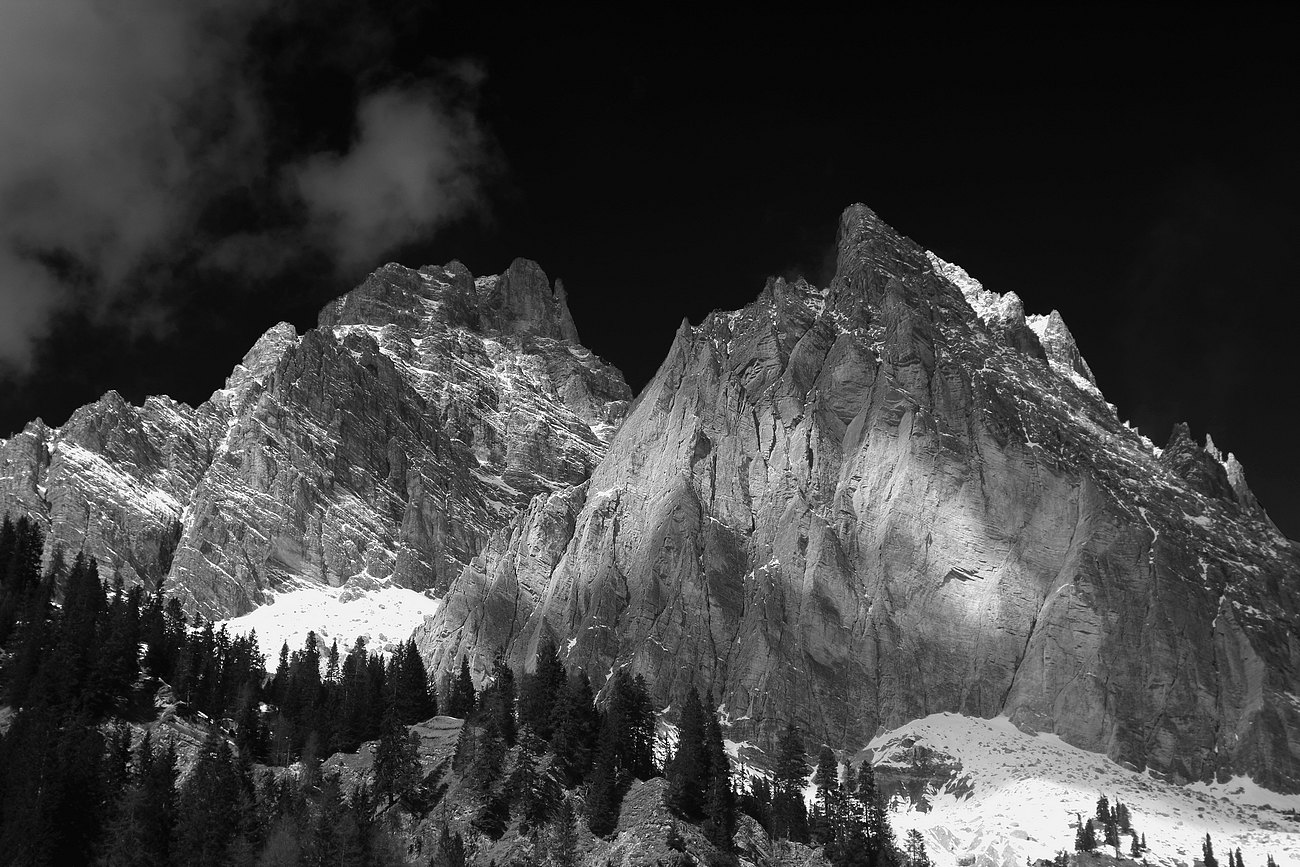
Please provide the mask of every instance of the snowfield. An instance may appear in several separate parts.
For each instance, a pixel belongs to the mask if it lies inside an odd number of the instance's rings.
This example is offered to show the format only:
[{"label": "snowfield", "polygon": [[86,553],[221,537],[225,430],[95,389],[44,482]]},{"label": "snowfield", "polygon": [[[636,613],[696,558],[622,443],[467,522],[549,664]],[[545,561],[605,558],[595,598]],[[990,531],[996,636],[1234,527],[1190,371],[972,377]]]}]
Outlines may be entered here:
[{"label": "snowfield", "polygon": [[361,591],[346,586],[336,588],[323,586],[298,589],[277,594],[273,603],[262,606],[245,615],[222,622],[232,634],[244,634],[256,630],[260,651],[265,654],[268,671],[274,672],[282,644],[287,642],[291,652],[303,646],[309,631],[315,631],[324,652],[337,639],[342,657],[359,636],[367,636],[369,651],[385,651],[408,639],[425,617],[434,616],[442,601],[412,590],[391,586],[373,590]]},{"label": "snowfield", "polygon": [[[1240,847],[1246,865],[1261,867],[1270,852],[1279,865],[1300,865],[1300,795],[1281,795],[1261,788],[1248,780],[1235,780],[1226,784],[1181,786],[1159,781],[1146,772],[1131,772],[1098,755],[1066,744],[1056,735],[1022,733],[1005,718],[986,720],[951,714],[934,714],[878,736],[871,742],[878,779],[886,769],[906,770],[914,766],[912,747],[922,746],[960,761],[960,769],[937,791],[928,791],[929,810],[895,799],[892,822],[900,840],[913,827],[922,833],[936,867],[955,867],[958,863],[1022,867],[1028,858],[1048,858],[1061,849],[1073,851],[1075,814],[1094,815],[1099,794],[1129,805],[1135,830],[1145,835],[1149,851],[1142,856],[1150,865],[1191,865],[1207,832],[1222,863],[1227,850]],[[1122,834],[1123,854],[1127,858],[1129,837]]]}]

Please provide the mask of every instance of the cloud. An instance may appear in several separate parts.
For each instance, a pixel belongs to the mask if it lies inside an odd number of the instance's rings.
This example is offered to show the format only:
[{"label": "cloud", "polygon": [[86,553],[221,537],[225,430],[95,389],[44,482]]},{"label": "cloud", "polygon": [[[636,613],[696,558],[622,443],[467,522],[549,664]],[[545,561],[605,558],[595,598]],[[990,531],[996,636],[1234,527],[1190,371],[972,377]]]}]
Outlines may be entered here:
[{"label": "cloud", "polygon": [[[35,347],[63,312],[75,310],[135,331],[164,328],[181,286],[193,292],[190,277],[207,269],[264,282],[310,248],[353,270],[370,264],[389,247],[420,237],[469,209],[476,201],[486,139],[472,112],[472,96],[482,72],[471,67],[420,71],[399,89],[386,36],[398,28],[401,16],[355,12],[351,4],[249,0],[5,0],[0,3],[0,377],[30,368]],[[347,121],[358,94],[342,91],[323,119],[316,107],[286,112],[268,77],[280,75],[295,83],[311,76],[310,63],[326,63],[345,80],[364,81],[373,93],[357,103],[352,145],[342,153],[320,153],[321,130]],[[350,46],[343,55],[326,50],[337,43]]]},{"label": "cloud", "polygon": [[7,0],[0,8],[0,301],[7,321],[0,335],[0,363],[25,364],[32,344],[59,310],[78,300],[104,309],[125,289],[140,263],[184,230],[213,179],[236,175],[258,146],[258,128],[249,93],[236,73],[240,41],[262,0],[224,3],[204,0]]},{"label": "cloud", "polygon": [[485,159],[484,136],[471,112],[455,106],[431,86],[412,89],[388,89],[364,98],[357,109],[356,138],[345,154],[315,154],[294,168],[291,177],[318,230],[324,232],[343,265],[365,264],[378,252],[420,238],[478,203],[478,173]]}]

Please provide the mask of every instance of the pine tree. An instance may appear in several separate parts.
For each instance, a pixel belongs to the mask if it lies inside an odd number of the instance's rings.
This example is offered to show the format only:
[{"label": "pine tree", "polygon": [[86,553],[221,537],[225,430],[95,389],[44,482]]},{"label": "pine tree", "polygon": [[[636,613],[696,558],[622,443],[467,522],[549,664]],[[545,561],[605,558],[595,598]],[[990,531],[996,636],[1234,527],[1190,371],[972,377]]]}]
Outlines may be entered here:
[{"label": "pine tree", "polygon": [[614,762],[620,773],[632,778],[645,780],[653,776],[654,711],[644,679],[639,674],[635,679],[628,675],[625,669],[618,669],[607,686],[609,700],[604,725],[611,727],[614,744]]},{"label": "pine tree", "polygon": [[474,714],[476,706],[476,696],[467,658],[462,654],[459,673],[453,683],[451,693],[448,699],[447,713],[451,716],[468,720]]},{"label": "pine tree", "polygon": [[770,783],[763,777],[752,774],[746,791],[742,793],[738,806],[742,812],[748,815],[761,825],[768,834],[772,837],[772,793]]},{"label": "pine tree", "polygon": [[802,793],[809,771],[804,745],[798,731],[793,724],[788,724],[777,745],[777,761],[774,771],[772,803],[772,815],[773,833],[779,839],[787,839],[805,844],[809,839],[807,816]]},{"label": "pine tree", "polygon": [[1203,845],[1203,857],[1204,867],[1218,867],[1217,859],[1214,854],[1210,835],[1207,832]]},{"label": "pine tree", "polygon": [[560,800],[555,813],[553,833],[549,848],[551,863],[559,867],[574,867],[577,863],[577,832],[575,811],[566,796]]},{"label": "pine tree", "polygon": [[1111,821],[1112,817],[1108,798],[1103,794],[1098,798],[1096,809],[1096,819],[1103,825]]},{"label": "pine tree", "polygon": [[838,762],[829,746],[823,745],[819,754],[818,762],[813,777],[819,809],[816,822],[812,829],[813,839],[824,846],[832,842],[835,837],[838,818],[834,813],[832,802],[834,792],[838,790],[839,781]]},{"label": "pine tree", "polygon": [[888,811],[884,797],[875,784],[874,770],[869,760],[863,760],[858,772],[858,800],[862,808],[866,840],[877,865],[885,867],[896,862],[896,845],[892,828],[888,820]]},{"label": "pine tree", "polygon": [[587,791],[586,802],[588,827],[595,836],[604,837],[613,832],[617,825],[621,796],[616,760],[617,747],[614,728],[607,718],[602,726],[600,742]]},{"label": "pine tree", "polygon": [[1141,856],[1141,847],[1136,833],[1131,839],[1130,856],[1135,859]]},{"label": "pine tree", "polygon": [[240,861],[250,845],[246,832],[249,806],[246,787],[227,742],[213,730],[205,742],[193,770],[180,791],[171,851],[185,853],[187,863],[207,867],[223,867]]},{"label": "pine tree", "polygon": [[393,702],[399,721],[408,725],[419,723],[437,715],[438,710],[436,698],[430,689],[427,670],[415,644],[414,637],[401,645],[393,655],[388,686],[393,696]]},{"label": "pine tree", "polygon": [[438,845],[438,852],[433,863],[438,864],[442,867],[466,867],[468,856],[463,838],[461,833],[451,834],[448,826],[444,824],[441,833]]},{"label": "pine tree", "polygon": [[541,642],[535,659],[535,671],[525,675],[520,693],[519,712],[519,723],[529,725],[543,741],[550,741],[552,736],[552,719],[554,703],[565,687],[567,676],[555,642],[549,637]]},{"label": "pine tree", "polygon": [[398,799],[412,792],[419,781],[420,768],[417,737],[398,721],[391,711],[385,718],[383,732],[376,747],[373,769],[374,792],[391,807]]},{"label": "pine tree", "polygon": [[585,672],[569,679],[553,707],[551,748],[556,758],[556,763],[567,786],[572,787],[578,785],[586,778],[592,763],[599,722],[590,683]]},{"label": "pine tree", "polygon": [[1128,806],[1117,801],[1114,812],[1115,820],[1122,832],[1127,833],[1132,832],[1131,817]]},{"label": "pine tree", "polygon": [[705,819],[704,828],[707,838],[718,848],[725,852],[731,850],[736,826],[735,800],[731,777],[730,760],[726,753],[720,724],[716,712],[709,711],[706,716],[705,736],[708,761],[708,775],[705,796]]},{"label": "pine tree", "polygon": [[561,787],[550,770],[540,768],[545,745],[531,728],[525,727],[519,736],[519,753],[508,783],[509,790],[514,793],[521,821],[521,831],[526,833],[545,824],[548,820],[553,807],[561,796]]},{"label": "pine tree", "polygon": [[143,803],[140,809],[147,822],[142,836],[141,852],[149,865],[167,865],[170,861],[170,845],[177,812],[177,792],[178,762],[174,744],[170,743],[160,749],[154,750],[148,731],[137,750]]},{"label": "pine tree", "polygon": [[665,766],[666,786],[663,794],[666,806],[679,816],[694,821],[700,820],[703,816],[710,780],[709,753],[706,744],[706,721],[697,690],[692,689],[683,704],[679,719],[677,748]]},{"label": "pine tree", "polygon": [[1096,849],[1097,843],[1096,836],[1090,820],[1080,820],[1079,826],[1076,833],[1075,846],[1076,851],[1090,852]]},{"label": "pine tree", "polygon": [[1235,867],[1244,867],[1244,865],[1240,848],[1238,847],[1235,851]]},{"label": "pine tree", "polygon": [[926,851],[923,838],[919,831],[914,828],[908,831],[905,848],[906,867],[931,867],[931,862]]}]

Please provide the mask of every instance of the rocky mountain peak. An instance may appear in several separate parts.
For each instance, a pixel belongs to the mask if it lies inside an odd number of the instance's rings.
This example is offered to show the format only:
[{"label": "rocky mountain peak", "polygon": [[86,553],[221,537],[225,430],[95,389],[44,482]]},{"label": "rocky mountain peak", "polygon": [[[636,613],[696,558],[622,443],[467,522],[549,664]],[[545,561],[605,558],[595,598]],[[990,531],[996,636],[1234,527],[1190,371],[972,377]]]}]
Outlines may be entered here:
[{"label": "rocky mountain peak", "polygon": [[1076,384],[1099,395],[1096,385],[1095,377],[1079,350],[1075,339],[1058,311],[1053,309],[1048,316],[1034,315],[1026,317],[1026,324],[1034,332],[1045,352],[1050,363],[1066,375],[1078,381]]},{"label": "rocky mountain peak", "polygon": [[567,296],[561,283],[557,280],[553,288],[541,266],[529,259],[517,258],[498,279],[484,286],[485,290],[481,296],[480,308],[499,331],[511,333],[526,333],[579,343],[578,333],[567,305]]},{"label": "rocky mountain peak", "polygon": [[466,328],[477,333],[521,339],[542,338],[580,342],[561,282],[553,284],[539,265],[531,260],[518,258],[501,274],[475,278],[461,262],[454,260],[443,267],[426,266],[416,270],[390,263],[375,271],[357,288],[323,307],[317,325],[326,329],[354,327],[383,328],[391,326],[410,334],[425,333],[441,324]]},{"label": "rocky mountain peak", "polygon": [[299,336],[295,327],[288,322],[280,322],[263,333],[232,371],[226,381],[226,389],[238,390],[253,382],[261,382],[270,374],[288,349],[298,343]]},{"label": "rocky mountain peak", "polygon": [[1196,490],[1205,495],[1233,502],[1237,501],[1236,493],[1230,482],[1225,468],[1217,454],[1217,449],[1211,450],[1201,446],[1191,437],[1189,424],[1182,422],[1174,425],[1168,443],[1161,453],[1160,461],[1175,472]]},{"label": "rocky mountain peak", "polygon": [[855,204],[840,217],[838,271],[826,290],[774,277],[743,310],[711,313],[697,328],[684,321],[664,362],[637,400],[586,484],[540,496],[487,541],[416,635],[434,670],[448,672],[465,653],[481,672],[503,648],[514,664],[527,666],[545,637],[563,646],[565,662],[597,676],[621,665],[649,675],[663,705],[692,687],[714,693],[734,722],[730,736],[768,747],[786,722],[795,721],[815,739],[857,750],[877,731],[935,712],[1007,718],[1025,730],[1053,731],[1066,741],[1184,781],[1242,772],[1267,785],[1300,790],[1300,759],[1287,750],[1300,728],[1292,698],[1300,690],[1286,635],[1298,628],[1300,547],[1287,544],[1236,503],[1226,469],[1181,430],[1164,459],[1105,404],[1060,314],[1030,318],[1012,294],[985,293],[976,280],[892,230],[869,208]]}]

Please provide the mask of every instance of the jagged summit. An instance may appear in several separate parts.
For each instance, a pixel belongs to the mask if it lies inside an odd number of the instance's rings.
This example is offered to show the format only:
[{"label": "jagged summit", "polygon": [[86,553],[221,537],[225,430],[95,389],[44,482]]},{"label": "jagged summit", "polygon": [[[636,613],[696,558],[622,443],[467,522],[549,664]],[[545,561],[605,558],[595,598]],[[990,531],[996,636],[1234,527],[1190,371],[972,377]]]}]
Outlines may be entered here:
[{"label": "jagged summit", "polygon": [[[35,425],[0,445],[0,510],[23,510],[48,522],[48,543],[95,554],[106,574],[118,569],[127,580],[154,584],[167,573],[168,588],[208,616],[239,614],[290,587],[394,584],[418,589],[446,587],[486,538],[537,493],[583,482],[600,458],[631,397],[621,374],[580,345],[563,291],[534,262],[517,258],[502,275],[476,278],[460,263],[412,269],[390,263],[322,309],[316,327],[300,335],[292,325],[280,322],[262,335],[209,400],[195,408],[161,397],[134,408],[114,392],[78,410],[61,429]],[[184,524],[172,559],[168,537],[176,519]]]},{"label": "jagged summit", "polygon": [[375,271],[361,285],[325,306],[318,317],[319,328],[334,328],[350,326],[395,327],[405,330],[417,330],[430,318],[484,334],[540,337],[579,343],[579,337],[570,312],[562,284],[558,280],[553,287],[541,266],[529,259],[516,258],[503,274],[476,278],[456,259],[444,266],[426,266],[416,270],[391,263]]},{"label": "jagged summit", "polygon": [[932,713],[998,716],[1179,781],[1239,772],[1280,790],[1300,790],[1300,679],[1288,637],[1300,633],[1300,550],[1239,498],[1218,461],[1209,486],[1198,474],[1201,456],[1162,455],[1107,405],[1060,314],[1027,318],[1017,297],[987,292],[973,278],[896,232],[867,207],[855,204],[840,218],[838,268],[828,288],[772,278],[743,310],[711,313],[698,327],[684,322],[658,372],[637,400],[587,484],[536,499],[469,564],[418,636],[432,665],[444,672],[465,653],[485,672],[500,647],[524,666],[547,635],[566,648],[566,662],[595,674],[623,665],[648,675],[665,705],[691,686],[714,693],[735,724],[729,737],[767,747],[788,720],[798,722],[811,738],[852,750],[877,732]]}]

